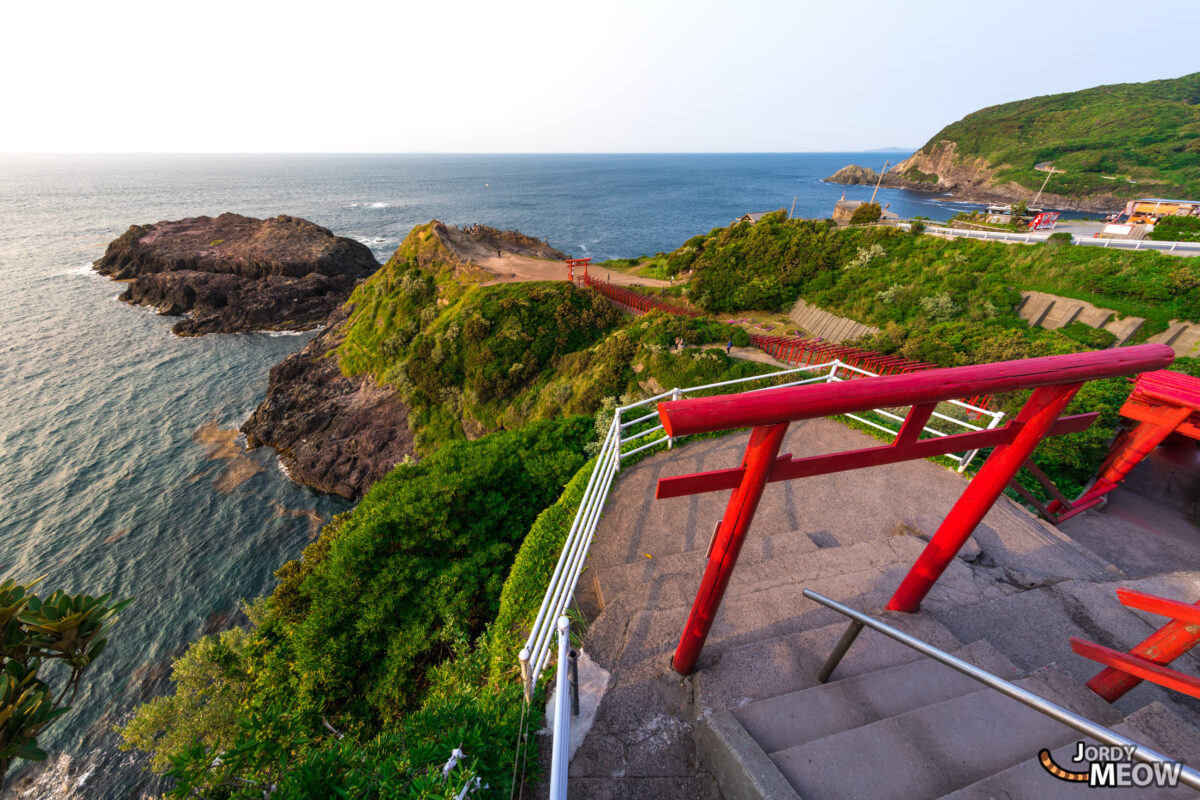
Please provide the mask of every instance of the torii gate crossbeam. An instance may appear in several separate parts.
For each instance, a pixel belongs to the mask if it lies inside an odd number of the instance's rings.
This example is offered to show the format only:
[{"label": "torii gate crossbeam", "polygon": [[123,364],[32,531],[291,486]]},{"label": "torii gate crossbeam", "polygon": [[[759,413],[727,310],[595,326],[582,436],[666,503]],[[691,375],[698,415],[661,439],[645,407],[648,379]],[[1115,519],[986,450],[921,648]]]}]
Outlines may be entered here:
[{"label": "torii gate crossbeam", "polygon": [[[1093,379],[1135,374],[1169,365],[1175,356],[1167,345],[1144,345],[1125,348],[876,377],[834,384],[817,384],[660,403],[657,409],[669,437],[747,427],[754,428],[740,468],[662,479],[658,484],[658,498],[733,488],[733,492],[711,544],[703,577],[673,660],[674,669],[683,675],[693,673],[767,482],[897,462],[978,447],[996,448],[960,497],[892,597],[888,609],[913,612],[1039,442],[1047,436],[1083,430],[1096,418],[1094,414],[1058,419],[1082,383]],[[796,421],[876,408],[913,406],[892,445],[795,460],[777,456],[790,422]],[[1017,417],[1003,428],[920,441],[921,431],[938,402],[964,396],[1028,389],[1035,389]]]}]

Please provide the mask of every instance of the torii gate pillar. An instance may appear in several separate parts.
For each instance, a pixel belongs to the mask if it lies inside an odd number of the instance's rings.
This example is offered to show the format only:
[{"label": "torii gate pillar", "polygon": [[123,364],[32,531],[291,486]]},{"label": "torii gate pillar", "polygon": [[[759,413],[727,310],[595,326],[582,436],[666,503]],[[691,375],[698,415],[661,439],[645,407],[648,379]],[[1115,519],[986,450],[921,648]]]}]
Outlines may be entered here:
[{"label": "torii gate pillar", "polygon": [[[991,455],[960,497],[892,597],[887,609],[913,612],[1039,442],[1047,436],[1084,430],[1097,414],[1058,418],[1085,380],[1137,373],[1171,364],[1175,354],[1166,345],[1143,345],[1134,347],[860,379],[852,382],[776,388],[741,394],[661,402],[658,407],[664,430],[671,436],[754,427],[741,467],[659,480],[657,498],[734,489],[709,551],[704,573],[673,660],[673,668],[681,675],[692,674],[716,615],[766,483],[899,462],[970,449],[995,447]],[[912,406],[902,427],[891,445],[792,460],[778,454],[789,422],[881,407]],[[921,440],[921,433],[938,402],[967,394],[1012,391],[1022,388],[1035,389],[1014,421],[1002,428]]]}]

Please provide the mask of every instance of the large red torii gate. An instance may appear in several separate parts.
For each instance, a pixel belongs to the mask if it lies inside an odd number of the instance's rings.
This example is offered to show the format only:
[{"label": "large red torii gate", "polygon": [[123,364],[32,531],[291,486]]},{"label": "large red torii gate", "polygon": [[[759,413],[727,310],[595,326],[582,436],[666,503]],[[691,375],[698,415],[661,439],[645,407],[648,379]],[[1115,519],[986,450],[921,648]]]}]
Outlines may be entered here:
[{"label": "large red torii gate", "polygon": [[[659,403],[657,408],[666,433],[671,437],[749,427],[753,429],[741,467],[662,479],[658,482],[658,498],[734,489],[710,547],[706,567],[673,661],[674,670],[684,675],[692,673],[720,604],[766,483],[892,463],[977,448],[995,448],[944,520],[889,602],[888,609],[913,612],[1043,437],[1086,430],[1097,414],[1058,418],[1084,381],[1133,374],[1168,366],[1175,356],[1169,346],[1158,344],[868,378],[833,384],[817,384]],[[912,406],[892,445],[798,459],[777,455],[790,422],[876,408]],[[1016,418],[1001,428],[923,440],[919,436],[939,402],[965,396],[1013,391],[1033,387],[1034,391]]]}]

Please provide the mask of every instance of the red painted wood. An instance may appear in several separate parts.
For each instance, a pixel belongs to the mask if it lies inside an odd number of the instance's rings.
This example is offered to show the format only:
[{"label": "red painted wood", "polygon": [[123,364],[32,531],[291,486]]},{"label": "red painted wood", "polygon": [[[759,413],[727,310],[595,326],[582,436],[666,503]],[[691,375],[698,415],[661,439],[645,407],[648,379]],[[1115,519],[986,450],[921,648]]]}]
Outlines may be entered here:
[{"label": "red painted wood", "polygon": [[668,435],[675,436],[828,416],[842,413],[947,400],[976,392],[989,394],[1023,388],[1069,384],[1138,372],[1167,365],[1175,358],[1171,348],[1159,343],[1139,346],[961,367],[936,369],[895,376],[884,376],[832,384],[815,384],[764,390],[750,393],[672,401],[659,404],[659,414]]},{"label": "red painted wood", "polygon": [[744,477],[731,497],[713,542],[698,592],[692,606],[673,660],[673,667],[681,676],[692,673],[718,610],[763,491],[768,480],[788,426],[786,422],[767,427],[756,427],[752,433],[743,461]]},{"label": "red painted wood", "polygon": [[[896,591],[887,606],[889,610],[916,612],[921,602],[1036,446],[1046,434],[1081,384],[1043,385],[1035,390],[1012,425],[1019,430],[1011,443],[995,448],[983,466],[954,505]],[[1039,370],[1028,374],[1035,380],[1046,380],[1047,375]],[[1026,362],[1007,362],[1013,364],[1052,360],[1059,357],[1044,359],[1031,359]],[[1074,374],[1077,370],[1069,366],[1065,371]]]},{"label": "red painted wood", "polygon": [[1163,414],[1160,423],[1142,422],[1126,435],[1119,438],[1101,468],[1099,474],[1099,479],[1114,485],[1119,484],[1137,464],[1143,460],[1168,436],[1193,413],[1190,407],[1176,407]]},{"label": "red painted wood", "polygon": [[[1131,654],[1157,664],[1168,664],[1193,648],[1200,640],[1200,625],[1188,620],[1173,619],[1130,650]],[[1110,702],[1114,702],[1141,682],[1142,678],[1115,668],[1109,667],[1099,672],[1087,684],[1094,692]],[[1149,598],[1154,597],[1118,588],[1118,596],[1124,604],[1127,598],[1139,596]],[[1156,613],[1167,613],[1173,617],[1177,608],[1161,606],[1162,610],[1148,609]],[[1200,601],[1194,606],[1180,604],[1189,616],[1200,606]],[[1157,598],[1152,599],[1166,603],[1175,603]]]},{"label": "red painted wood", "polygon": [[[1070,647],[1077,654],[1105,665],[1110,669],[1141,680],[1147,680],[1193,697],[1200,698],[1200,679],[1179,672],[1154,661],[1128,653],[1124,653],[1075,637],[1070,637]],[[1086,684],[1095,691],[1092,685],[1094,679]],[[1100,692],[1096,691],[1107,700],[1114,702]]]},{"label": "red painted wood", "polygon": [[924,428],[931,417],[936,407],[936,403],[921,404],[912,406],[893,443],[893,447],[901,447],[914,443],[919,440]]},{"label": "red painted wood", "polygon": [[1192,625],[1200,625],[1200,606],[1188,604],[1125,588],[1117,588],[1116,593],[1119,601],[1127,607],[1136,608]]},{"label": "red painted wood", "polygon": [[[886,464],[995,446],[1009,442],[1016,434],[1016,428],[1008,426],[987,431],[981,431],[923,440],[902,450],[893,445],[794,459],[790,455],[780,456],[771,473],[770,482],[774,482]],[[739,485],[744,471],[741,467],[659,479],[655,499],[662,499],[735,488]],[[1098,412],[1062,417],[1054,423],[1047,435],[1054,436],[1080,432],[1087,429],[1098,416]]]}]

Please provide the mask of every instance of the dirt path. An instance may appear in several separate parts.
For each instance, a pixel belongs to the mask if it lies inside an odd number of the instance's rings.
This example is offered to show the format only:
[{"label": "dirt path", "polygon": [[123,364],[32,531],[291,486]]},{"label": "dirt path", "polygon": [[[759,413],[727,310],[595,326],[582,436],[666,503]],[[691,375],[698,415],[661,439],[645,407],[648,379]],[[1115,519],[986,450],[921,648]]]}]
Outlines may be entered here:
[{"label": "dirt path", "polygon": [[[482,284],[489,285],[507,282],[521,282],[551,280],[566,280],[567,268],[564,262],[534,258],[508,253],[497,257],[493,250],[489,256],[478,253],[472,253],[472,261],[480,267],[496,275],[496,279]],[[589,273],[594,277],[607,280],[616,285],[665,286],[670,285],[668,281],[632,276],[621,272],[592,268]]]}]

